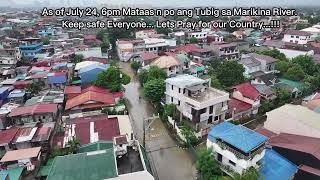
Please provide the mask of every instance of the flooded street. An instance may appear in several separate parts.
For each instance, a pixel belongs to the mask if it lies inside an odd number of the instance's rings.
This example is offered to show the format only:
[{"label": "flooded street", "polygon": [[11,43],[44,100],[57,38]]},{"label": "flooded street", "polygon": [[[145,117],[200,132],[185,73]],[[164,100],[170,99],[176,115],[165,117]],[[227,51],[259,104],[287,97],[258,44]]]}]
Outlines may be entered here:
[{"label": "flooded street", "polygon": [[[178,147],[175,142],[168,133],[169,133],[160,119],[155,119],[151,124],[149,129],[146,133],[146,149],[156,169],[156,175],[161,180],[191,180],[195,179],[196,174],[195,163],[192,159],[190,155],[187,151]],[[120,62],[119,64],[123,71],[132,77],[131,81],[128,85],[124,86],[126,90],[125,95],[130,115],[132,121],[132,125],[139,140],[142,145],[143,143],[143,121],[144,119],[152,116],[155,112],[152,105],[145,100],[143,98],[139,99],[139,94],[142,93],[138,79],[135,76],[128,63],[124,63]]]}]

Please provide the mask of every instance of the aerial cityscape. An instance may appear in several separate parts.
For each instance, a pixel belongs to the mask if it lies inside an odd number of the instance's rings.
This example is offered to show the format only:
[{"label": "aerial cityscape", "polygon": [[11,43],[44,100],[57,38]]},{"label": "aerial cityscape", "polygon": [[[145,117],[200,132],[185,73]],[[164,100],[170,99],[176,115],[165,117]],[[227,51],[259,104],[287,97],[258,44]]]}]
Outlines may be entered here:
[{"label": "aerial cityscape", "polygon": [[320,180],[320,1],[310,0],[271,0],[267,1],[249,0],[174,0],[170,1],[88,0],[0,0],[0,180],[299,180]]}]

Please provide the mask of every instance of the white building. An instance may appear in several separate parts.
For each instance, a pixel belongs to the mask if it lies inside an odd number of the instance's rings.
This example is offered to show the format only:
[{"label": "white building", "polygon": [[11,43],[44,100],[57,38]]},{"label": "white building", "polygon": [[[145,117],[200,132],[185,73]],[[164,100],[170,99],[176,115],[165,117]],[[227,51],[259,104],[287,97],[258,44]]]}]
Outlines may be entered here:
[{"label": "white building", "polygon": [[136,39],[143,39],[148,38],[153,35],[158,33],[155,31],[157,30],[152,29],[149,29],[145,30],[141,30],[136,32],[135,35]]},{"label": "white building", "polygon": [[266,73],[273,72],[275,69],[275,65],[277,61],[278,60],[274,58],[269,56],[257,54],[255,53],[251,53],[249,54],[243,54],[239,63],[242,64],[245,69],[245,70],[244,74],[248,76],[249,75],[252,73],[259,72],[257,71],[262,71]]},{"label": "white building", "polygon": [[166,98],[166,104],[170,104],[172,103],[177,105],[177,109],[181,112],[183,116],[190,120],[195,126],[197,131],[204,135],[208,134],[209,128],[225,119],[225,115],[228,109],[229,94],[220,90],[216,89],[210,87],[210,80],[203,80],[199,78],[195,77],[191,75],[180,75],[166,80],[166,90],[165,94]]},{"label": "white building", "polygon": [[311,35],[313,35],[309,33],[304,31],[292,30],[291,29],[286,31],[282,40],[282,41],[290,43],[294,43],[296,44],[303,45],[307,44],[311,39]]},{"label": "white building", "polygon": [[311,37],[312,41],[313,40],[318,36],[320,35],[320,25],[314,25],[314,26],[303,29],[300,31],[306,32],[312,34]]},{"label": "white building", "polygon": [[200,42],[204,43],[207,42],[207,38],[208,32],[206,31],[196,31],[192,32],[187,32],[187,36],[186,36],[189,41],[191,38],[195,38]]},{"label": "white building", "polygon": [[168,39],[152,38],[146,38],[145,40],[144,38],[145,46],[145,51],[150,52],[156,52],[156,53],[160,51],[164,51],[168,48],[172,48],[176,47],[176,40],[172,39]]},{"label": "white building", "polygon": [[212,128],[208,135],[207,144],[207,149],[212,148],[214,153],[213,155],[216,160],[224,166],[231,169],[237,173],[242,174],[246,170],[247,170],[251,167],[258,168],[265,154],[265,144],[268,138],[252,130],[240,125],[238,126],[228,122],[224,122]]}]

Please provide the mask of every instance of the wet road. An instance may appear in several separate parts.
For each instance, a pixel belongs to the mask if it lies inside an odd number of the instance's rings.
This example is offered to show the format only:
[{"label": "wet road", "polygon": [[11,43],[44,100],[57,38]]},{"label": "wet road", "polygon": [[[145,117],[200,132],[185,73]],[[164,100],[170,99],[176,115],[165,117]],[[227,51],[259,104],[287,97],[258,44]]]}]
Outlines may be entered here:
[{"label": "wet road", "polygon": [[[149,130],[146,134],[146,149],[150,156],[156,169],[158,178],[161,180],[191,180],[195,179],[195,163],[192,159],[190,155],[185,150],[178,147],[175,142],[168,133],[169,133],[160,119],[156,119],[150,126]],[[142,97],[139,101],[139,93],[141,93],[141,89],[138,81],[131,69],[128,63],[120,63],[119,64],[123,71],[130,75],[132,79],[131,83],[125,86],[126,91],[125,96],[128,101],[128,107],[132,122],[133,127],[138,138],[142,145],[143,133],[143,119],[150,117],[155,113],[153,107],[146,101]]]}]

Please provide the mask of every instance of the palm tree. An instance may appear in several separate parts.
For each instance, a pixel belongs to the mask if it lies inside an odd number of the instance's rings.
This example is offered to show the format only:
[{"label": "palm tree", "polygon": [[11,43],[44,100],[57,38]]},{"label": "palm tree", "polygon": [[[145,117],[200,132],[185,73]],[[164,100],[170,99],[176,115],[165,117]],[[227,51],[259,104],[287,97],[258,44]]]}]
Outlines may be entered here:
[{"label": "palm tree", "polygon": [[69,148],[69,152],[72,153],[76,153],[78,149],[80,146],[81,145],[79,140],[75,138],[74,138],[70,141],[68,141],[67,145]]}]

